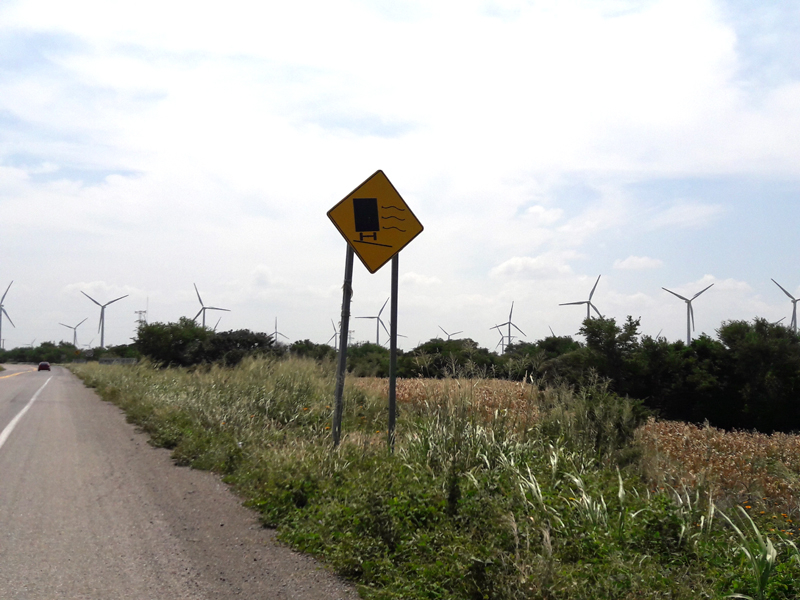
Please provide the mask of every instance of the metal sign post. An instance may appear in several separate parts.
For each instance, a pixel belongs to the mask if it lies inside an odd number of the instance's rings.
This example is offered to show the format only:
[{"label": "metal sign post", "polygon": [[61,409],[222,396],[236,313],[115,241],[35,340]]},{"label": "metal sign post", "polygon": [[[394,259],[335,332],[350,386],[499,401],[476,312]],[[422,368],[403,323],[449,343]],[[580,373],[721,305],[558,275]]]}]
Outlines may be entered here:
[{"label": "metal sign post", "polygon": [[354,255],[352,247],[348,245],[347,249],[343,290],[343,296],[341,316],[339,350],[336,376],[335,401],[332,433],[335,447],[339,445],[341,436],[341,426],[343,410],[343,394],[346,366],[346,359],[348,340],[348,333],[350,313],[350,306],[352,295],[352,278]]},{"label": "metal sign post", "polygon": [[383,172],[378,170],[328,212],[328,216],[348,243],[343,291],[342,317],[335,392],[335,405],[333,421],[333,439],[335,447],[340,444],[343,407],[343,392],[346,369],[346,358],[352,288],[352,274],[354,253],[359,258],[370,273],[374,273],[388,262],[392,260],[389,405],[388,445],[391,452],[394,448],[396,421],[396,384],[399,252],[424,229],[421,224]]},{"label": "metal sign post", "polygon": [[396,416],[396,377],[397,355],[397,317],[398,307],[399,253],[392,258],[391,288],[390,325],[390,368],[389,389],[388,408],[389,412],[388,421],[388,444],[390,452],[394,451]]}]

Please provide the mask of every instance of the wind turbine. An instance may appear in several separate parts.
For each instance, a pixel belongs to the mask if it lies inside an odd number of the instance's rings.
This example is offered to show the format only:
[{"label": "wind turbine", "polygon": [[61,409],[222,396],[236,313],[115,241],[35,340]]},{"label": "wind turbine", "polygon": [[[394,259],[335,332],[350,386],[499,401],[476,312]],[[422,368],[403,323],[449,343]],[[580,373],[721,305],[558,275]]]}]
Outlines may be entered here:
[{"label": "wind turbine", "polygon": [[594,309],[598,316],[602,319],[602,315],[596,307],[591,301],[594,293],[599,282],[601,275],[599,275],[589,295],[588,300],[575,302],[563,303],[559,304],[560,306],[571,305],[578,305],[587,304],[587,319],[589,319],[591,314],[591,309]]},{"label": "wind turbine", "polygon": [[388,297],[384,304],[376,316],[356,317],[354,318],[359,319],[376,319],[376,345],[380,345],[379,336],[380,328],[382,325],[388,336],[390,335],[389,331],[386,327],[381,318],[381,315],[385,307],[389,300]]},{"label": "wind turbine", "polygon": [[202,325],[205,329],[206,326],[205,319],[207,309],[208,310],[214,310],[230,312],[230,310],[228,309],[221,308],[209,306],[205,306],[201,298],[198,290],[196,284],[193,284],[201,307],[200,311],[196,315],[193,320],[196,321],[198,317],[202,314]]},{"label": "wind turbine", "polygon": [[792,316],[791,321],[789,326],[796,335],[797,332],[797,303],[800,299],[795,298],[784,288],[773,279],[771,280],[791,299],[793,306]]},{"label": "wind turbine", "polygon": [[714,285],[713,283],[697,293],[690,299],[688,299],[666,288],[661,287],[666,291],[685,301],[687,305],[687,346],[691,344],[691,333],[694,329],[694,314],[691,302]]},{"label": "wind turbine", "polygon": [[8,292],[13,283],[13,279],[0,299],[0,348],[2,348],[2,319],[4,315],[15,329],[15,326],[9,316],[4,307],[3,303]]},{"label": "wind turbine", "polygon": [[[523,331],[516,326],[512,321],[512,318],[514,303],[512,300],[512,303],[508,321],[495,326],[489,329],[498,329],[502,337],[501,327],[508,326],[508,334],[506,337],[509,346],[512,342],[513,338],[511,328],[513,327],[519,331],[524,336],[526,336]],[[504,350],[504,344],[503,346],[503,352]]]},{"label": "wind turbine", "polygon": [[279,335],[283,337],[288,340],[289,338],[282,333],[279,332],[277,326],[277,317],[275,318],[274,331],[274,336],[273,338],[275,343],[277,344]]},{"label": "wind turbine", "polygon": [[73,346],[77,347],[78,346],[77,341],[77,328],[84,322],[89,318],[86,318],[83,320],[75,326],[70,326],[63,323],[58,323],[63,326],[64,326],[73,330]]},{"label": "wind turbine", "polygon": [[447,340],[448,342],[451,338],[451,336],[456,335],[460,333],[463,333],[463,331],[453,332],[455,333],[449,333],[440,326],[439,327],[447,336]]},{"label": "wind turbine", "polygon": [[128,296],[128,294],[121,297],[115,299],[104,304],[101,304],[93,298],[84,292],[82,291],[80,292],[101,308],[100,315],[98,331],[101,335],[101,342],[100,347],[105,349],[104,342],[104,312],[106,307],[111,304]]},{"label": "wind turbine", "polygon": [[338,339],[340,335],[340,331],[337,329],[336,325],[331,318],[331,322],[333,329],[334,333],[325,344],[330,344],[330,341],[334,341],[334,350],[338,352]]}]

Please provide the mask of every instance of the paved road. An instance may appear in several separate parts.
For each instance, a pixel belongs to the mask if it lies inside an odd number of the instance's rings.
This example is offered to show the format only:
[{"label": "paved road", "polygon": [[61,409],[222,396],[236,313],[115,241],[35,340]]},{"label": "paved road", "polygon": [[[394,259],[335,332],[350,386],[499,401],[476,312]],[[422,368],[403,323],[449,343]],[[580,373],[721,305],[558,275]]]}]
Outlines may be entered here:
[{"label": "paved road", "polygon": [[357,594],[312,560],[275,544],[273,532],[260,527],[253,513],[244,507],[214,475],[172,465],[168,452],[148,446],[145,435],[135,431],[116,407],[102,401],[67,370],[54,366],[52,373],[34,371],[34,367],[8,365],[0,374],[0,598],[4,600],[166,600],[275,599],[320,600],[357,598]]}]

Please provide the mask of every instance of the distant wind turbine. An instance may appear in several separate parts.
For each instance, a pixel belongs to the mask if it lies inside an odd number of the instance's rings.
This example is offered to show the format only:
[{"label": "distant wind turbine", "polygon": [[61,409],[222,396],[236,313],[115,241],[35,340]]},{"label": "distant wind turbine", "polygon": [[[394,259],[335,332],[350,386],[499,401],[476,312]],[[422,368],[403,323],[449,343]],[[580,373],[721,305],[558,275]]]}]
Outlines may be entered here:
[{"label": "distant wind turbine", "polygon": [[354,317],[357,319],[376,319],[376,345],[380,345],[379,337],[380,335],[380,327],[382,326],[388,335],[390,335],[389,331],[384,323],[381,318],[381,315],[385,307],[389,300],[388,297],[384,304],[376,316]]},{"label": "distant wind turbine", "polygon": [[325,343],[329,344],[332,341],[334,341],[334,350],[338,352],[338,339],[340,335],[340,332],[333,320],[331,318],[331,322],[333,329],[334,333],[329,340]]},{"label": "distant wind turbine", "polygon": [[589,319],[591,315],[591,309],[594,309],[598,316],[602,319],[602,315],[596,307],[592,302],[592,298],[600,279],[601,275],[599,275],[589,295],[588,300],[584,301],[571,302],[567,303],[563,303],[559,304],[560,306],[571,305],[578,305],[587,304],[587,315],[586,319]]},{"label": "distant wind turbine", "polygon": [[228,309],[209,306],[205,306],[201,298],[198,290],[196,284],[193,284],[201,307],[200,311],[196,315],[193,320],[197,321],[198,317],[202,314],[202,325],[205,329],[206,325],[205,319],[207,310],[214,310],[230,312],[230,310]]},{"label": "distant wind turbine", "polygon": [[77,340],[77,328],[84,322],[89,318],[85,318],[85,319],[81,321],[81,322],[74,326],[70,326],[63,323],[58,323],[61,325],[65,327],[69,328],[73,330],[73,346],[78,347]]},{"label": "distant wind turbine", "polygon": [[687,346],[691,344],[691,333],[694,329],[694,316],[692,302],[695,299],[714,285],[713,283],[697,293],[690,299],[684,297],[666,288],[662,287],[662,289],[685,301],[687,305]]},{"label": "distant wind turbine", "polygon": [[[509,315],[508,321],[495,326],[489,329],[497,329],[501,332],[500,328],[506,326],[508,327],[508,333],[506,337],[507,345],[511,344],[513,338],[511,328],[514,327],[518,331],[524,336],[527,336],[523,331],[512,322],[512,316],[513,312],[514,302],[512,301],[511,309]],[[502,337],[502,331],[501,334]]]},{"label": "distant wind turbine", "polygon": [[455,333],[449,333],[440,326],[439,327],[447,336],[447,341],[449,341],[450,340],[452,336],[457,335],[461,333],[463,333],[463,331],[453,332]]},{"label": "distant wind turbine", "polygon": [[274,329],[274,335],[273,339],[275,344],[277,344],[278,340],[278,336],[281,336],[288,340],[289,338],[285,335],[282,333],[278,331],[277,321],[277,317],[275,318]]},{"label": "distant wind turbine", "polygon": [[792,315],[789,328],[790,327],[796,335],[797,332],[797,303],[800,299],[795,298],[784,288],[773,279],[771,280],[791,299],[793,307]]},{"label": "distant wind turbine", "polygon": [[109,305],[122,299],[128,296],[128,294],[110,301],[104,304],[101,304],[93,298],[84,292],[82,291],[80,292],[101,308],[99,322],[98,331],[101,335],[101,340],[100,347],[105,349],[104,342],[104,327],[105,323],[104,318],[104,314],[105,308]]},{"label": "distant wind turbine", "polygon": [[13,283],[13,279],[0,299],[0,348],[2,348],[2,320],[4,315],[8,320],[14,328],[16,327],[8,314],[5,309],[3,303],[8,292]]}]

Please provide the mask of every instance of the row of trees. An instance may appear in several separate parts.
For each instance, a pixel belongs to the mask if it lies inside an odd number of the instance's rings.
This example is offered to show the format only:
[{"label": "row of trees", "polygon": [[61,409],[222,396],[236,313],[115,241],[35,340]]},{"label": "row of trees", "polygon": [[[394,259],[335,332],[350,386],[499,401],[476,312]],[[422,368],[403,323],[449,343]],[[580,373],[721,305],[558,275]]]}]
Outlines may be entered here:
[{"label": "row of trees", "polygon": [[[580,331],[585,343],[566,337],[551,336],[537,342],[510,344],[501,356],[480,347],[472,340],[431,340],[398,357],[398,376],[406,377],[482,376],[534,381],[543,384],[562,383],[578,387],[597,375],[608,380],[611,390],[620,395],[638,399],[663,418],[700,423],[706,420],[716,427],[788,432],[800,430],[800,337],[788,328],[757,318],[752,321],[727,321],[718,329],[716,339],[703,335],[688,345],[681,341],[674,342],[639,334],[640,320],[629,317],[621,325],[611,318],[586,319]],[[355,375],[388,376],[389,350],[374,344],[359,344],[349,350],[348,369]]]},{"label": "row of trees", "polygon": [[107,356],[123,358],[138,358],[140,355],[134,346],[130,345],[113,346],[106,348],[80,349],[70,343],[64,342],[55,343],[47,341],[35,346],[18,347],[8,350],[0,349],[0,363],[37,363],[45,361],[53,363],[71,362],[75,360],[95,360]]}]

